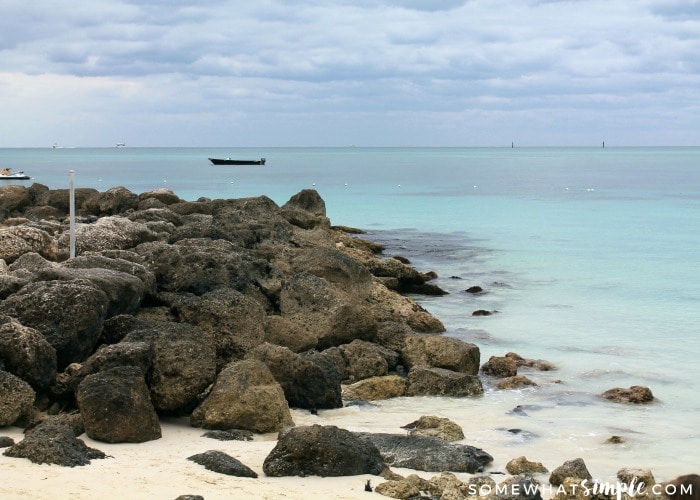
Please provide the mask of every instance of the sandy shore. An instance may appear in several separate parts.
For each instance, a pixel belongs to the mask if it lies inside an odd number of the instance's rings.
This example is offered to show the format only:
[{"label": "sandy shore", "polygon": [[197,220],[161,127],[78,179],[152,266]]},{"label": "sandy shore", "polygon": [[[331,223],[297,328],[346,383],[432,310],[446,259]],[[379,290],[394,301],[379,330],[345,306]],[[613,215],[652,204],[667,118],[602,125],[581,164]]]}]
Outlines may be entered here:
[{"label": "sandy shore", "polygon": [[[325,499],[388,498],[363,489],[368,478],[373,486],[384,481],[381,477],[368,475],[333,478],[307,477],[269,478],[263,472],[264,460],[275,445],[277,434],[256,435],[253,441],[220,441],[202,436],[205,430],[191,427],[187,418],[161,420],[162,438],[141,444],[109,444],[92,440],[85,435],[79,436],[88,446],[101,450],[111,458],[92,461],[90,465],[75,468],[35,464],[25,459],[5,457],[0,452],[0,499],[174,499],[183,494],[202,495],[205,500],[239,498],[272,499]],[[494,456],[494,461],[486,474],[504,471],[506,462],[521,455],[544,463],[550,471],[570,459],[583,455],[593,476],[601,480],[614,481],[616,471],[622,466],[652,466],[657,480],[670,480],[678,474],[692,471],[681,470],[672,463],[688,463],[680,456],[666,464],[651,459],[658,456],[642,442],[620,449],[598,444],[605,435],[595,436],[586,429],[572,430],[557,439],[537,439],[530,441],[517,441],[518,437],[498,429],[518,422],[503,410],[513,401],[504,401],[500,407],[487,400],[469,400],[472,411],[465,412],[465,402],[458,399],[441,399],[438,409],[434,398],[401,398],[378,409],[346,408],[319,412],[317,416],[301,410],[291,410],[295,425],[334,425],[354,431],[402,433],[401,426],[423,415],[432,414],[450,418],[465,429],[466,443],[480,447]],[[232,477],[207,470],[186,458],[208,450],[219,450],[238,459],[259,474],[257,479]],[[21,428],[0,427],[0,436],[10,436],[18,443],[23,437]],[[397,468],[391,469],[402,475],[417,474],[426,479],[439,474]],[[548,499],[548,473],[536,476],[543,486],[542,496]],[[491,475],[497,483],[507,478],[502,473]],[[455,474],[463,482],[470,478],[471,474]],[[531,427],[544,436],[546,429]]]},{"label": "sandy shore", "polygon": [[[143,499],[172,499],[184,494],[198,494],[208,500],[237,498],[292,499],[367,498],[369,494],[363,490],[367,478],[376,483],[381,479],[371,475],[335,478],[308,477],[304,478],[267,478],[262,471],[264,459],[275,445],[276,434],[258,436],[252,441],[220,441],[203,437],[203,429],[191,428],[185,419],[162,421],[162,439],[140,444],[110,444],[94,441],[84,435],[80,437],[87,445],[105,452],[110,458],[92,461],[90,465],[72,468],[32,463],[28,460],[0,456],[0,468],[3,472],[0,484],[0,498],[5,499],[107,499],[116,498]],[[187,459],[191,455],[214,449],[222,451],[243,462],[258,473],[258,479],[233,477],[213,472]],[[0,434],[12,437],[16,442],[22,440],[22,429],[10,427],[0,429]],[[296,413],[295,420],[304,420],[303,415]]]}]

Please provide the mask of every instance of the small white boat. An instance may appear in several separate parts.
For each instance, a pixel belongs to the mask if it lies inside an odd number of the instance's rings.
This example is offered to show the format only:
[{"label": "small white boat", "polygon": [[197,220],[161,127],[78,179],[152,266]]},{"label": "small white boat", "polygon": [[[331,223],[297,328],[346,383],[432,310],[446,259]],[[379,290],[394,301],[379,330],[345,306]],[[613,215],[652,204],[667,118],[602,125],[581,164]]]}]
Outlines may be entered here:
[{"label": "small white boat", "polygon": [[21,171],[19,172],[13,173],[10,168],[3,168],[0,172],[0,180],[27,180],[31,178],[30,176]]}]

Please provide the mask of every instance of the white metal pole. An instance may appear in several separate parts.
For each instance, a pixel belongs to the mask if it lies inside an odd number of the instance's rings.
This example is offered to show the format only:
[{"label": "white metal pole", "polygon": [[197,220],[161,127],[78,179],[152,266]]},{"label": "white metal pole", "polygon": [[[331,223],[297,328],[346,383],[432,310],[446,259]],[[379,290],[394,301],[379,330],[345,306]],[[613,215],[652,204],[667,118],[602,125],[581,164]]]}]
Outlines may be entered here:
[{"label": "white metal pole", "polygon": [[70,246],[70,258],[75,258],[75,207],[74,184],[74,170],[69,170],[69,206],[70,220],[69,224]]}]

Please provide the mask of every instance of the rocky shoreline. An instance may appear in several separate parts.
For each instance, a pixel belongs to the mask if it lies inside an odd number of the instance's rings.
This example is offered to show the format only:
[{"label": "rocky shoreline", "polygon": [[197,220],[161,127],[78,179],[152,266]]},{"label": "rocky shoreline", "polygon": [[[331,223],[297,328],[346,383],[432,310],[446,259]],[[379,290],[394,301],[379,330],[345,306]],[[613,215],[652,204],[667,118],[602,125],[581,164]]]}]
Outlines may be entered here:
[{"label": "rocky shoreline", "polygon": [[[472,484],[459,481],[452,472],[482,473],[493,459],[486,451],[454,441],[444,429],[449,424],[434,416],[408,429],[406,434],[358,434],[331,426],[295,426],[289,408],[316,412],[350,403],[404,396],[476,397],[483,393],[483,377],[495,379],[501,389],[533,385],[517,368],[554,369],[550,363],[523,359],[512,352],[482,364],[477,345],[441,335],[445,326],[404,293],[439,294],[443,292],[430,282],[436,274],[417,271],[406,259],[383,256],[381,246],[361,238],[362,230],[330,225],[324,202],[315,190],[302,190],[280,207],[267,197],[186,201],[165,188],[137,195],[120,186],[103,192],[92,189],[76,189],[76,257],[69,258],[68,192],[38,185],[0,187],[0,425],[26,428],[24,440],[16,443],[0,438],[6,456],[71,467],[108,457],[83,443],[80,434],[104,443],[141,443],[161,438],[160,417],[188,417],[192,426],[221,433],[220,439],[244,439],[252,433],[279,432],[279,441],[264,463],[267,476],[341,476],[372,473],[387,479],[373,489],[393,498],[467,498],[476,484],[491,495],[498,489],[491,476],[474,476]],[[539,493],[521,496],[543,467],[520,456],[506,481],[519,498],[537,498]],[[564,487],[562,495],[575,495],[571,487],[591,478],[580,458],[553,471],[548,483]],[[190,459],[220,473],[252,477],[255,473],[232,457],[211,452]],[[634,404],[654,400],[647,387],[610,390],[603,396]],[[433,480],[397,477],[389,466],[442,473]],[[625,483],[654,480],[650,472],[622,470],[617,475]]]}]

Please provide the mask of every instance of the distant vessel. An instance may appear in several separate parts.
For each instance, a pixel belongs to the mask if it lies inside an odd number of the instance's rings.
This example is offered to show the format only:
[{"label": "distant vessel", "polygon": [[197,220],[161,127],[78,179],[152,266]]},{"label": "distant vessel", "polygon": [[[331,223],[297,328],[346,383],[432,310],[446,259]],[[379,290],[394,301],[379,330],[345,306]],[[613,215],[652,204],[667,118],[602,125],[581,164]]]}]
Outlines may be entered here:
[{"label": "distant vessel", "polygon": [[127,147],[127,146],[125,142],[120,142],[122,143],[117,143],[116,146],[118,148],[122,148]]},{"label": "distant vessel", "polygon": [[60,146],[56,143],[55,142],[52,146],[53,149],[58,149],[63,147],[61,146]]},{"label": "distant vessel", "polygon": [[20,172],[12,173],[10,168],[3,168],[0,172],[0,179],[7,180],[26,180],[30,179],[30,176],[21,171]]},{"label": "distant vessel", "polygon": [[266,158],[261,158],[258,160],[239,160],[228,158],[223,159],[217,158],[209,158],[213,165],[265,165]]}]

